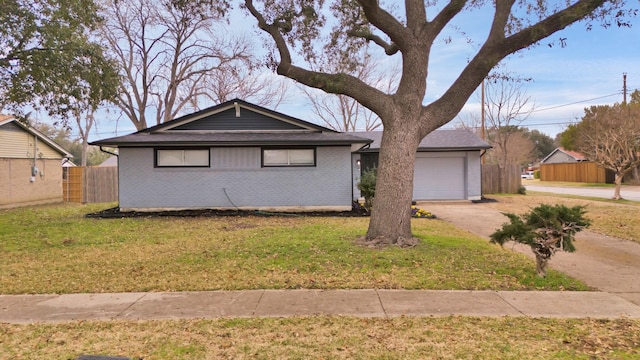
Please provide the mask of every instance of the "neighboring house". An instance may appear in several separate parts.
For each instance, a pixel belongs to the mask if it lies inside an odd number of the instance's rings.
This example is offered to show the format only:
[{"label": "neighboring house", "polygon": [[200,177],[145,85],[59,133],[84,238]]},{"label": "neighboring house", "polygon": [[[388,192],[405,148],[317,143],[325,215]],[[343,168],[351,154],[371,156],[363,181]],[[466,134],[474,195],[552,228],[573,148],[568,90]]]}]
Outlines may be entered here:
[{"label": "neighboring house", "polygon": [[63,159],[71,157],[70,153],[40,132],[10,116],[0,115],[0,208],[56,202],[61,202],[63,198],[62,181],[62,165]]},{"label": "neighboring house", "polygon": [[[482,151],[490,148],[491,146],[469,130],[460,129],[436,130],[425,137],[419,145],[414,168],[413,200],[480,200],[482,195],[481,172],[481,159]],[[383,132],[355,132],[354,135],[371,139],[372,143],[354,154],[354,158],[360,159],[362,171],[377,165],[382,133]]]},{"label": "neighboring house", "polygon": [[[93,142],[92,145],[118,147],[119,189],[120,211],[151,211],[207,208],[228,209],[256,209],[274,211],[346,211],[351,209],[353,200],[359,197],[356,184],[360,176],[360,158],[364,161],[377,153],[380,133],[342,133],[237,99],[131,134]],[[430,199],[480,199],[480,150],[490,146],[468,131],[445,130],[429,135],[419,150],[417,165],[417,200]]]},{"label": "neighboring house", "polygon": [[555,149],[540,162],[543,164],[566,163],[573,163],[577,162],[588,161],[586,157],[580,153],[573,151],[567,150],[561,147]]},{"label": "neighboring house", "polygon": [[615,174],[612,170],[607,169],[588,159],[582,154],[578,152],[572,151],[559,147],[554,150],[541,161],[540,172],[540,177],[541,181],[558,181],[575,182],[598,183],[613,183],[615,179]]}]

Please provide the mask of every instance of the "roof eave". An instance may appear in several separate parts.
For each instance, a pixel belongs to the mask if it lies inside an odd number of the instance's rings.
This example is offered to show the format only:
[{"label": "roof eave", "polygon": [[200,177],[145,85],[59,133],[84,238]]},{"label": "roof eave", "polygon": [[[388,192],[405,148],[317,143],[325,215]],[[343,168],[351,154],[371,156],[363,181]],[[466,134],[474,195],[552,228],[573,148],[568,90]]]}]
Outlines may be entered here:
[{"label": "roof eave", "polygon": [[[444,152],[465,151],[477,151],[481,150],[490,149],[492,146],[480,146],[476,147],[422,147],[417,149],[417,152]],[[363,153],[369,153],[380,152],[380,148],[368,148],[357,151]]]},{"label": "roof eave", "polygon": [[98,141],[90,143],[90,145],[116,147],[170,147],[203,146],[219,147],[224,146],[231,146],[235,147],[246,146],[277,146],[281,145],[286,146],[349,146],[353,144],[366,144],[366,141],[337,140],[319,141],[286,141],[276,140],[272,141],[265,140],[261,141],[218,141],[214,142],[210,141],[186,141],[164,142],[145,142],[143,143],[135,141],[113,142],[106,142]]}]

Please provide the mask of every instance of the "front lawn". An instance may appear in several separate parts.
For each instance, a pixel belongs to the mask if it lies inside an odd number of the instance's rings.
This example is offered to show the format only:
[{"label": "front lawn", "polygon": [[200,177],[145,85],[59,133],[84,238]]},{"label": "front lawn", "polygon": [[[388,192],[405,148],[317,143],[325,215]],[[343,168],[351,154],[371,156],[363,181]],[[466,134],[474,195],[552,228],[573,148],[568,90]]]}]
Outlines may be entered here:
[{"label": "front lawn", "polygon": [[413,219],[414,233],[422,240],[417,247],[410,249],[392,247],[380,250],[361,247],[353,243],[357,236],[365,233],[369,218],[280,217],[146,218],[100,219],[85,218],[84,214],[104,209],[109,205],[76,205],[67,204],[0,211],[0,294],[121,292],[320,288],[325,289],[348,289],[371,288],[400,289],[586,290],[588,286],[552,270],[545,279],[536,278],[533,261],[524,256],[499,247],[439,220],[427,219]]},{"label": "front lawn", "polygon": [[217,319],[211,320],[77,322],[61,324],[0,325],[0,359],[74,359],[83,354],[118,355],[133,359],[155,360],[232,359],[532,359],[638,359],[640,355],[640,320],[555,319],[449,317],[438,318],[424,317],[405,317],[389,319],[316,316],[296,318]]}]

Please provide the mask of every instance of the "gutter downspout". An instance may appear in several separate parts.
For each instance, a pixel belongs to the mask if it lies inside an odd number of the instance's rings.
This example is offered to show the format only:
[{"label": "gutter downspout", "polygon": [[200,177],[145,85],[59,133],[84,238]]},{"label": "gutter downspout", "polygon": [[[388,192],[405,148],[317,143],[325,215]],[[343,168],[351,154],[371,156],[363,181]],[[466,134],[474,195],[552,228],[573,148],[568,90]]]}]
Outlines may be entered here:
[{"label": "gutter downspout", "polygon": [[119,157],[119,154],[109,151],[104,149],[103,146],[99,146],[100,151],[102,151],[103,152],[114,156]]}]

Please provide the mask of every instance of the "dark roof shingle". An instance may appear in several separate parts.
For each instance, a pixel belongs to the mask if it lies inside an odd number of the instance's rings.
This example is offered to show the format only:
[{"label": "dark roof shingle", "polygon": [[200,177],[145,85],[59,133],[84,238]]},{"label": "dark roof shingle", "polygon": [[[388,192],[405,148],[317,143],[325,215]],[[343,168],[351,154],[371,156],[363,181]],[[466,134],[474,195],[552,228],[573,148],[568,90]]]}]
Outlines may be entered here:
[{"label": "dark roof shingle", "polygon": [[[471,150],[488,149],[492,147],[486,142],[469,130],[461,129],[440,129],[429,134],[419,143],[418,151],[423,151],[436,150],[440,151],[453,150]],[[348,133],[357,136],[367,138],[373,140],[367,149],[361,150],[364,152],[375,152],[379,151],[382,137],[382,131],[375,131],[373,132],[354,132]]]}]

